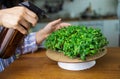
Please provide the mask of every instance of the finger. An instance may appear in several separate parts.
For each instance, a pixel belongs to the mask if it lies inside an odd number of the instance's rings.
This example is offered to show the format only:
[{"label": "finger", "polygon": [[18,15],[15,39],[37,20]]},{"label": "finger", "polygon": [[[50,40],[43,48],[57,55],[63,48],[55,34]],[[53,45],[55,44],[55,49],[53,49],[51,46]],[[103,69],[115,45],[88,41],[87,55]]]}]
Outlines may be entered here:
[{"label": "finger", "polygon": [[52,26],[55,26],[60,23],[61,23],[61,19],[57,19],[59,20],[56,20],[52,22],[50,22],[51,27]]},{"label": "finger", "polygon": [[24,16],[23,16],[26,21],[32,24],[32,26],[35,26],[37,22],[37,18],[36,20],[35,18],[28,15],[29,14],[24,14]]},{"label": "finger", "polygon": [[60,23],[60,27],[67,27],[71,25],[72,24],[68,23],[62,22],[64,23]]},{"label": "finger", "polygon": [[23,25],[18,25],[13,29],[15,29],[22,33],[23,34],[27,34],[28,33],[26,29],[21,26]]},{"label": "finger", "polygon": [[66,23],[61,23],[56,26],[56,30],[61,29],[61,28],[70,26],[72,24]]},{"label": "finger", "polygon": [[38,20],[38,16],[35,14],[37,13],[35,13],[30,10],[26,8],[26,14],[30,16],[36,20],[35,24],[34,22],[33,25],[34,27],[35,25],[36,24]]},{"label": "finger", "polygon": [[32,24],[23,19],[19,21],[19,24],[23,26],[26,30],[29,30],[32,25]]},{"label": "finger", "polygon": [[38,18],[36,14],[30,10],[26,8],[27,9],[25,9],[27,14],[37,19]]}]

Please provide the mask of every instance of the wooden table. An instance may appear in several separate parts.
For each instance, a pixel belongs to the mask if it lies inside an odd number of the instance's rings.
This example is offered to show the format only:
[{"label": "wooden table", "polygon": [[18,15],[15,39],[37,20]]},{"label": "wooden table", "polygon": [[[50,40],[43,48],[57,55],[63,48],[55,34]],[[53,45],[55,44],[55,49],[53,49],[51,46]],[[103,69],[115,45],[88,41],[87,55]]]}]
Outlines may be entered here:
[{"label": "wooden table", "polygon": [[104,56],[101,58],[96,60],[96,62],[97,62],[95,66],[87,70],[79,71],[71,71],[62,69],[58,67],[57,62],[50,60],[45,54],[46,50],[44,48],[44,50],[42,49],[36,52],[37,53],[23,55],[13,63],[4,71],[0,73],[0,79],[120,79],[120,48],[108,48],[108,53]]}]

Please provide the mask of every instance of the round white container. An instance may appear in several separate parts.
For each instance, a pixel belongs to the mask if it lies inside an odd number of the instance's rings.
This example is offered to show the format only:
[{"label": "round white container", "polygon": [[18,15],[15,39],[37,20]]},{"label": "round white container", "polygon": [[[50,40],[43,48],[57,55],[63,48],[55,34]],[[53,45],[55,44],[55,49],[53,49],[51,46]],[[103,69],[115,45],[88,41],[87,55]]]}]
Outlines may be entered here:
[{"label": "round white container", "polygon": [[93,67],[96,63],[95,59],[94,61],[85,62],[79,63],[70,63],[62,62],[58,62],[58,66],[63,69],[76,71],[81,70],[89,69],[89,68]]}]

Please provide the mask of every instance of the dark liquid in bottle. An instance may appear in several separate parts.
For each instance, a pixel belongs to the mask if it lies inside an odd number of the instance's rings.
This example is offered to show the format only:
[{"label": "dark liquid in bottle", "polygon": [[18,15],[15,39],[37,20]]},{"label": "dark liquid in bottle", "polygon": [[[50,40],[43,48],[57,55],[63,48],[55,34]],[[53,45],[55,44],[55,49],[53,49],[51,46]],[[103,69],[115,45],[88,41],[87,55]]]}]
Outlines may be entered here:
[{"label": "dark liquid in bottle", "polygon": [[20,43],[24,37],[24,35],[18,31],[13,29],[4,28],[1,32],[0,35],[0,58],[5,58],[3,59],[8,58],[11,56],[15,53],[17,47]]}]

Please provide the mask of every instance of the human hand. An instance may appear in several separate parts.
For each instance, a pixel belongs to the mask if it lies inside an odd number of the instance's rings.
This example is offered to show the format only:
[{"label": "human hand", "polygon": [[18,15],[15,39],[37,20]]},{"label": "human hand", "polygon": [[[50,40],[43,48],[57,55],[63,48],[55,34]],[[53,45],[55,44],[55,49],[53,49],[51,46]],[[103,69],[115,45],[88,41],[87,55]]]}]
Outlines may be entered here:
[{"label": "human hand", "polygon": [[69,23],[61,22],[61,19],[59,19],[54,21],[53,21],[49,23],[41,30],[36,33],[36,40],[39,45],[48,35],[57,30],[63,27],[71,26],[70,25]]},{"label": "human hand", "polygon": [[28,30],[31,26],[35,26],[37,22],[38,18],[37,15],[28,9],[24,7],[20,6],[19,7],[15,7],[7,9],[0,10],[0,25],[5,26],[3,27],[15,29],[19,31],[24,34],[27,34]]}]

